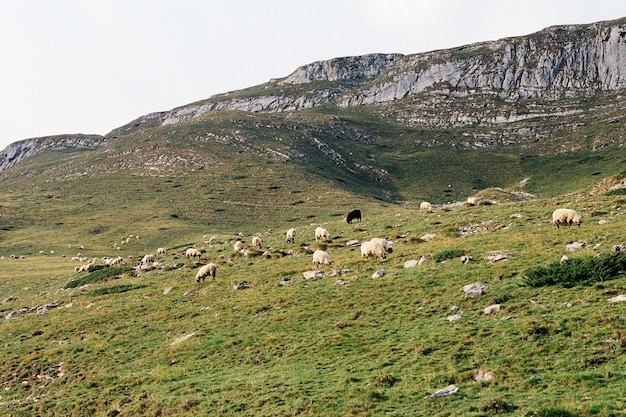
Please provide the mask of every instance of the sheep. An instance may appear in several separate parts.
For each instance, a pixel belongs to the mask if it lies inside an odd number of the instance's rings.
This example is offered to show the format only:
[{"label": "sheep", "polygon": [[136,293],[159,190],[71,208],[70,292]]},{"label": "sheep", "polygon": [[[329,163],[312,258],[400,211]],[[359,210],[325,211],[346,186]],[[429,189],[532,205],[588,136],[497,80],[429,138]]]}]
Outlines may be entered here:
[{"label": "sheep", "polygon": [[155,261],[155,255],[153,254],[147,254],[141,259],[140,263],[143,265],[156,262]]},{"label": "sheep", "polygon": [[433,212],[433,207],[431,203],[426,201],[424,201],[420,203],[420,210],[423,211]]},{"label": "sheep", "polygon": [[159,248],[158,248],[156,252],[157,256],[162,256],[166,255],[167,252],[165,248],[161,247]]},{"label": "sheep", "polygon": [[317,227],[315,230],[315,237],[316,241],[320,241],[329,240],[331,239],[331,236],[327,229],[326,229],[322,227]]},{"label": "sheep", "polygon": [[316,250],[313,254],[313,259],[312,263],[317,266],[316,267],[316,268],[320,266],[330,266],[332,262],[328,253],[322,250]]},{"label": "sheep", "polygon": [[185,253],[185,256],[189,259],[197,257],[200,258],[202,254],[201,251],[195,248],[188,248]]},{"label": "sheep", "polygon": [[552,217],[552,225],[559,228],[560,224],[566,224],[570,227],[573,223],[580,227],[582,221],[579,213],[572,209],[566,209],[557,209],[553,212]]},{"label": "sheep", "polygon": [[296,229],[294,228],[290,228],[286,233],[286,243],[295,243],[296,233]]},{"label": "sheep", "polygon": [[381,244],[376,242],[367,241],[361,244],[361,257],[364,258],[372,257],[375,258],[379,258],[382,260],[386,260],[386,254],[385,250]]},{"label": "sheep", "polygon": [[393,252],[393,248],[391,243],[390,242],[383,238],[373,238],[369,241],[372,242],[379,243],[387,253],[391,253]]},{"label": "sheep", "polygon": [[256,236],[255,235],[252,239],[252,246],[257,249],[262,249],[262,241],[260,237]]},{"label": "sheep", "polygon": [[477,206],[479,203],[479,198],[477,197],[468,197],[466,201],[467,205],[472,206]]},{"label": "sheep", "polygon": [[347,223],[351,224],[353,220],[354,220],[358,219],[360,223],[361,219],[361,211],[357,209],[348,213],[347,217],[346,218]]},{"label": "sheep", "polygon": [[211,276],[211,278],[215,279],[217,266],[215,263],[210,263],[201,267],[198,271],[195,277],[195,281],[197,282],[204,281],[206,276]]},{"label": "sheep", "polygon": [[109,266],[113,266],[121,264],[123,262],[123,258],[120,256],[109,260],[108,265]]},{"label": "sheep", "polygon": [[233,246],[234,252],[238,253],[243,251],[244,250],[244,246],[243,242],[238,240]]}]

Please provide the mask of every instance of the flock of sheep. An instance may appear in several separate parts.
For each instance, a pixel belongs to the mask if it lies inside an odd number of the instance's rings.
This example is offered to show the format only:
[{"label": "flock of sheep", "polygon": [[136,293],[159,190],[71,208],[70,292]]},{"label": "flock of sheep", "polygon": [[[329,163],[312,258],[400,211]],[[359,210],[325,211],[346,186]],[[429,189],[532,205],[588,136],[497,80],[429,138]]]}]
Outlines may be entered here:
[{"label": "flock of sheep", "polygon": [[[361,243],[360,250],[362,259],[372,258],[382,261],[386,259],[387,254],[393,252],[392,243],[383,238],[372,238],[371,240]],[[562,225],[581,225],[581,215],[573,209],[556,209],[552,215],[552,226],[558,228]],[[200,267],[195,276],[195,282],[202,282],[208,277],[215,279],[218,266],[212,262]],[[318,249],[312,254],[312,263],[318,269],[332,265],[330,254],[324,250]],[[154,263],[157,256],[163,257],[168,252],[162,247],[157,249],[156,254],[146,254],[139,263],[138,269]],[[88,262],[76,267],[74,272],[79,273],[88,271],[96,264],[97,260],[84,258],[80,255],[71,259]],[[315,242],[322,242],[332,240],[330,232],[325,227],[316,227],[315,232]],[[186,249],[185,255],[188,260],[201,259],[202,251],[194,247]],[[103,257],[102,262],[108,266],[114,266],[123,263],[123,257]],[[296,242],[296,228],[291,228],[285,232],[285,242],[290,245]],[[346,221],[351,224],[353,220],[361,220],[361,210],[353,210],[346,216]],[[247,253],[242,240],[237,240],[233,246],[234,253]],[[254,236],[251,242],[253,248],[260,250],[263,246],[260,236]],[[420,210],[433,212],[433,204],[423,201],[420,205]],[[478,205],[478,199],[471,197],[466,202],[468,206]]]}]

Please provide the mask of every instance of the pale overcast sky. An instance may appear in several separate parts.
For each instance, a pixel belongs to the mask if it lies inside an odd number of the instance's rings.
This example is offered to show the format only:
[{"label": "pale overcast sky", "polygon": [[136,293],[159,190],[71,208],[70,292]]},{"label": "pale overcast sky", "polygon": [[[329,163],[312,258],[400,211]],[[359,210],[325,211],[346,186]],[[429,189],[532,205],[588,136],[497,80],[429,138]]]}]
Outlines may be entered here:
[{"label": "pale overcast sky", "polygon": [[301,65],[337,57],[377,53],[396,53],[411,54],[506,37],[525,35],[557,24],[581,24],[626,17],[626,1],[620,0],[405,0],[0,0],[0,151],[13,142],[28,138],[68,133],[104,134],[144,114],[166,110],[225,92],[261,84],[272,78],[284,77]]}]

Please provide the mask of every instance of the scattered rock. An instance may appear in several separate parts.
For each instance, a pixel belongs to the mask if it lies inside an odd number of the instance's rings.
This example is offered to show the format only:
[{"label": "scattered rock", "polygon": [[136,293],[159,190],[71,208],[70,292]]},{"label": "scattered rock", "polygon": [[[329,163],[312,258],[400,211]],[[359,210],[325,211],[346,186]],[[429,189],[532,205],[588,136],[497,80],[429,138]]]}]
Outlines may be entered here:
[{"label": "scattered rock", "polygon": [[249,287],[246,282],[242,282],[233,286],[234,290],[241,290],[249,288]]},{"label": "scattered rock", "polygon": [[350,240],[345,243],[346,246],[353,246],[360,245],[360,241],[358,240]]},{"label": "scattered rock", "polygon": [[515,254],[513,253],[505,253],[502,251],[493,251],[487,257],[486,255],[484,259],[491,262],[492,263],[500,262],[501,261],[505,261],[515,256]]},{"label": "scattered rock", "polygon": [[422,265],[423,264],[429,260],[429,258],[425,256],[421,256],[420,260],[418,261],[418,265]]},{"label": "scattered rock", "polygon": [[476,383],[491,382],[495,380],[495,377],[493,372],[492,371],[488,371],[486,372],[481,370],[471,378]]},{"label": "scattered rock", "polygon": [[481,296],[484,295],[488,287],[487,285],[479,283],[472,283],[474,284],[470,284],[463,286],[462,290],[465,294],[465,298],[476,298]]},{"label": "scattered rock", "polygon": [[197,293],[193,290],[189,290],[187,291],[182,295],[187,296],[192,296],[196,294]]},{"label": "scattered rock", "polygon": [[2,302],[3,305],[8,303],[9,302],[20,300],[15,296],[8,296],[10,297],[5,298]]},{"label": "scattered rock", "polygon": [[315,270],[311,270],[309,271],[305,271],[303,274],[304,279],[308,280],[309,279],[319,279],[324,277],[324,275],[323,271]]},{"label": "scattered rock", "polygon": [[375,279],[383,277],[386,273],[386,271],[384,270],[377,270],[372,276],[373,279]]},{"label": "scattered rock", "polygon": [[195,335],[195,333],[192,333],[176,339],[170,343],[170,346],[173,346],[181,343],[187,340]]},{"label": "scattered rock", "polygon": [[450,323],[451,322],[461,319],[463,317],[462,314],[457,314],[449,316],[448,315],[447,319]]},{"label": "scattered rock", "polygon": [[567,255],[563,255],[561,259],[560,258],[560,263],[563,263],[569,260],[569,257]]},{"label": "scattered rock", "polygon": [[343,280],[337,280],[335,283],[335,285],[346,285],[349,283]]},{"label": "scattered rock", "polygon": [[283,277],[280,282],[279,285],[284,286],[289,286],[293,284],[293,281],[286,277]]},{"label": "scattered rock", "polygon": [[626,295],[622,295],[624,294],[611,298],[606,301],[613,303],[619,302],[623,302],[626,301]]},{"label": "scattered rock", "polygon": [[567,252],[570,252],[578,250],[584,247],[586,243],[582,242],[572,242],[574,243],[567,244],[565,248],[566,253]]},{"label": "scattered rock", "polygon": [[164,295],[165,295],[169,293],[172,289],[172,287],[166,287],[165,289],[164,287],[163,294]]},{"label": "scattered rock", "polygon": [[405,269],[412,268],[418,265],[418,261],[416,260],[411,260],[404,262],[404,267]]},{"label": "scattered rock", "polygon": [[445,388],[438,390],[432,394],[430,394],[424,397],[425,398],[434,398],[445,397],[457,392],[458,392],[458,387],[457,387],[453,384]]},{"label": "scattered rock", "polygon": [[607,220],[602,219],[598,221],[598,225],[603,225],[607,223]]},{"label": "scattered rock", "polygon": [[501,305],[499,304],[494,304],[489,306],[484,309],[484,313],[485,315],[489,315],[494,314],[500,311],[501,307]]},{"label": "scattered rock", "polygon": [[473,259],[472,257],[463,255],[460,259],[462,264],[466,264],[466,265],[471,263],[472,261],[473,263]]},{"label": "scattered rock", "polygon": [[425,242],[429,242],[430,241],[436,237],[436,234],[432,233],[433,234],[426,234],[419,238],[421,239],[421,240]]}]

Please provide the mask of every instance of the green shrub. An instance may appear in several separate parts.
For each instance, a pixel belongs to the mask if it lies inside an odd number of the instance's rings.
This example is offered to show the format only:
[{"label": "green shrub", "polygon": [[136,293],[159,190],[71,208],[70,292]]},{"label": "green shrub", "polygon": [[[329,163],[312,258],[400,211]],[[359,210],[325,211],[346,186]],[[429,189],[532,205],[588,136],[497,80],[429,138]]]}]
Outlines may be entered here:
[{"label": "green shrub", "polygon": [[605,192],[605,196],[625,195],[626,195],[626,188],[619,188],[607,192],[606,194]]},{"label": "green shrub", "polygon": [[120,275],[126,272],[132,271],[132,268],[128,267],[106,267],[102,265],[97,265],[92,267],[89,273],[85,276],[81,278],[68,282],[65,286],[66,289],[79,287],[87,284],[106,280],[112,277]]},{"label": "green shrub", "polygon": [[454,258],[463,256],[465,254],[464,250],[460,249],[449,249],[451,250],[447,250],[440,252],[436,253],[433,257],[433,259],[437,262],[441,262],[445,260],[454,259]]},{"label": "green shrub", "polygon": [[569,288],[579,285],[587,285],[595,282],[599,282],[614,279],[623,274],[626,268],[626,254],[621,252],[613,254],[604,254],[598,257],[591,257],[571,259],[563,263],[557,262],[551,264],[546,267],[540,267],[527,271],[523,277],[523,285],[535,287],[554,285],[558,285]]}]

